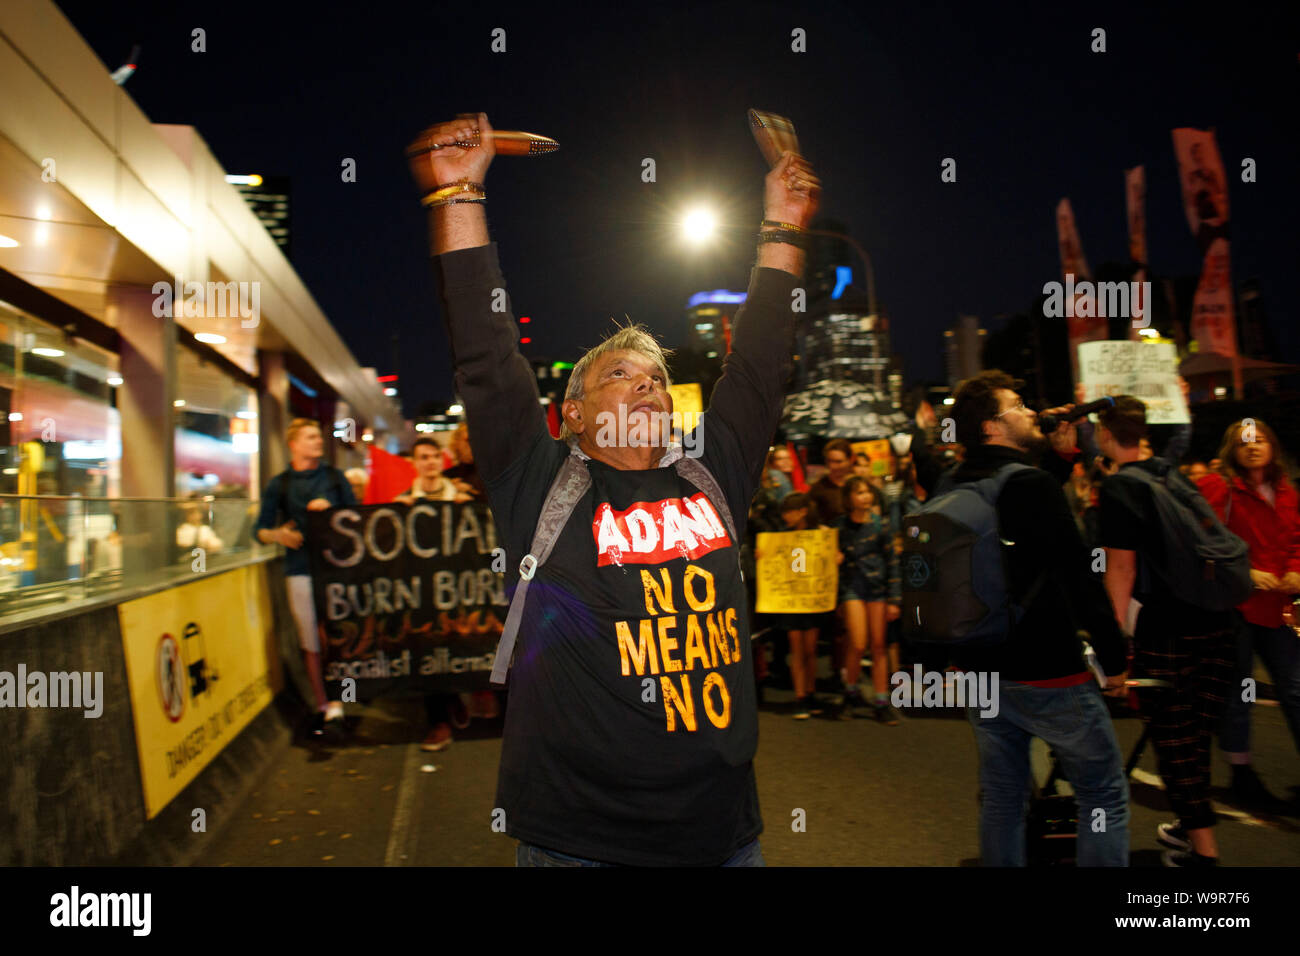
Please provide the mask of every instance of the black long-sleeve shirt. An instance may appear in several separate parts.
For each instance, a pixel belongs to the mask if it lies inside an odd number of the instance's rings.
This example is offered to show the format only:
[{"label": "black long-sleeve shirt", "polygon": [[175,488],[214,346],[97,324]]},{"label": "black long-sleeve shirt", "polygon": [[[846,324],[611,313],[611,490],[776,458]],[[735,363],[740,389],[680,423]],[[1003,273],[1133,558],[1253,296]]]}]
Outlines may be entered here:
[{"label": "black long-sleeve shirt", "polygon": [[[750,505],[780,413],[794,353],[793,276],[781,270],[754,268],[746,301],[735,322],[732,348],[703,417],[700,460],[716,479],[737,524],[735,542],[720,520],[718,505],[665,461],[649,470],[622,470],[588,459],[590,485],[530,585],[512,670],[496,805],[505,811],[506,831],[521,840],[577,856],[630,865],[718,865],[762,832],[752,760],[757,744],[757,713],[744,585],[736,561]],[[457,388],[465,406],[476,459],[507,556],[508,582],[517,584],[519,559],[528,552],[544,500],[571,447],[549,436],[531,368],[518,350],[518,331],[510,310],[493,312],[494,289],[505,289],[494,243],[433,258],[449,330]]]},{"label": "black long-sleeve shirt", "polygon": [[[1017,472],[1006,481],[996,506],[1001,538],[1014,544],[1003,548],[1012,599],[1020,605],[1043,573],[1043,581],[1008,641],[993,648],[965,651],[956,656],[958,665],[968,670],[996,671],[1001,679],[1021,682],[1054,680],[1082,675],[1085,671],[1078,629],[1087,631],[1102,668],[1110,676],[1124,671],[1126,649],[1099,574],[1091,572],[1093,558],[1085,548],[1058,479],[1047,471],[1035,468]],[[985,445],[967,452],[966,460],[950,476],[956,483],[989,477],[1003,464],[1014,462],[1029,463],[1025,454],[1004,446]]]}]

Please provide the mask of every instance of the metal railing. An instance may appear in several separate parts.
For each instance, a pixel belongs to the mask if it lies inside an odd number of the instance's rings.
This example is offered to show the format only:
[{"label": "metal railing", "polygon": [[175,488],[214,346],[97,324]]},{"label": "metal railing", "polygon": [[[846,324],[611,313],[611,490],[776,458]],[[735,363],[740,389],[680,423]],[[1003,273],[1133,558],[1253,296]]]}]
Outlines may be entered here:
[{"label": "metal railing", "polygon": [[206,571],[236,566],[251,558],[272,555],[278,546],[260,544],[254,531],[259,505],[256,500],[223,498],[92,498],[73,495],[0,495],[0,621],[15,614],[106,596],[112,592],[184,579]]}]

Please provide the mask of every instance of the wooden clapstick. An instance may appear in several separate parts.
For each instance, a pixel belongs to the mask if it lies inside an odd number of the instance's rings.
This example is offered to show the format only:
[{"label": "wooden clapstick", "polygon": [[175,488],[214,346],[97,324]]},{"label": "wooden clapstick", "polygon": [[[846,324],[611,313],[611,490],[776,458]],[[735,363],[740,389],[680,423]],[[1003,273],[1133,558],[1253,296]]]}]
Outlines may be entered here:
[{"label": "wooden clapstick", "polygon": [[788,119],[773,113],[752,109],[748,111],[749,126],[759,148],[770,167],[774,167],[780,159],[783,152],[789,150],[799,155],[800,149],[793,122]]},{"label": "wooden clapstick", "polygon": [[[497,156],[515,156],[538,155],[549,153],[559,149],[561,145],[552,138],[532,133],[509,130],[494,130],[492,134]],[[418,141],[406,150],[408,157],[414,157],[421,154],[445,148],[460,147],[469,148],[478,147],[480,143],[477,138],[473,140],[442,145]]]}]

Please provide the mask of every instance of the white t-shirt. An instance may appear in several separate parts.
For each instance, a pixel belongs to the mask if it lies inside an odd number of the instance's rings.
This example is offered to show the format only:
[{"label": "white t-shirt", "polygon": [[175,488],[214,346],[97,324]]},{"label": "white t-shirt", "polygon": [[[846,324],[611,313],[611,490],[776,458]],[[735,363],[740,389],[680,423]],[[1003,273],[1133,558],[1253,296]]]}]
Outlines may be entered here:
[{"label": "white t-shirt", "polygon": [[1276,497],[1275,490],[1272,484],[1266,481],[1256,486],[1256,491],[1268,502],[1271,507],[1276,508]]},{"label": "white t-shirt", "polygon": [[405,496],[417,498],[428,498],[434,500],[454,502],[458,493],[453,481],[444,477],[441,492],[433,493],[426,492],[422,490],[418,481],[406,492]]}]

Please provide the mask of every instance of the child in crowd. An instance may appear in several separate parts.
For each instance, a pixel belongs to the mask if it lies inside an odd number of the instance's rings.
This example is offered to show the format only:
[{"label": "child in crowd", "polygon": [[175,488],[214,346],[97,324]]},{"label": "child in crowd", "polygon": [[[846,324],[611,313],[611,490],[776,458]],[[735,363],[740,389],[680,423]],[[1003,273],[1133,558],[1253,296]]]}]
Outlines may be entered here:
[{"label": "child in crowd", "polygon": [[897,725],[899,716],[888,701],[889,660],[886,643],[886,624],[898,618],[901,593],[898,556],[895,546],[893,527],[876,488],[865,479],[855,476],[847,481],[843,489],[845,514],[836,523],[842,557],[839,582],[839,598],[849,638],[845,643],[844,668],[845,697],[843,716],[850,717],[865,711],[867,704],[859,687],[862,654],[868,645],[871,649],[873,696],[870,715],[886,725]]}]

